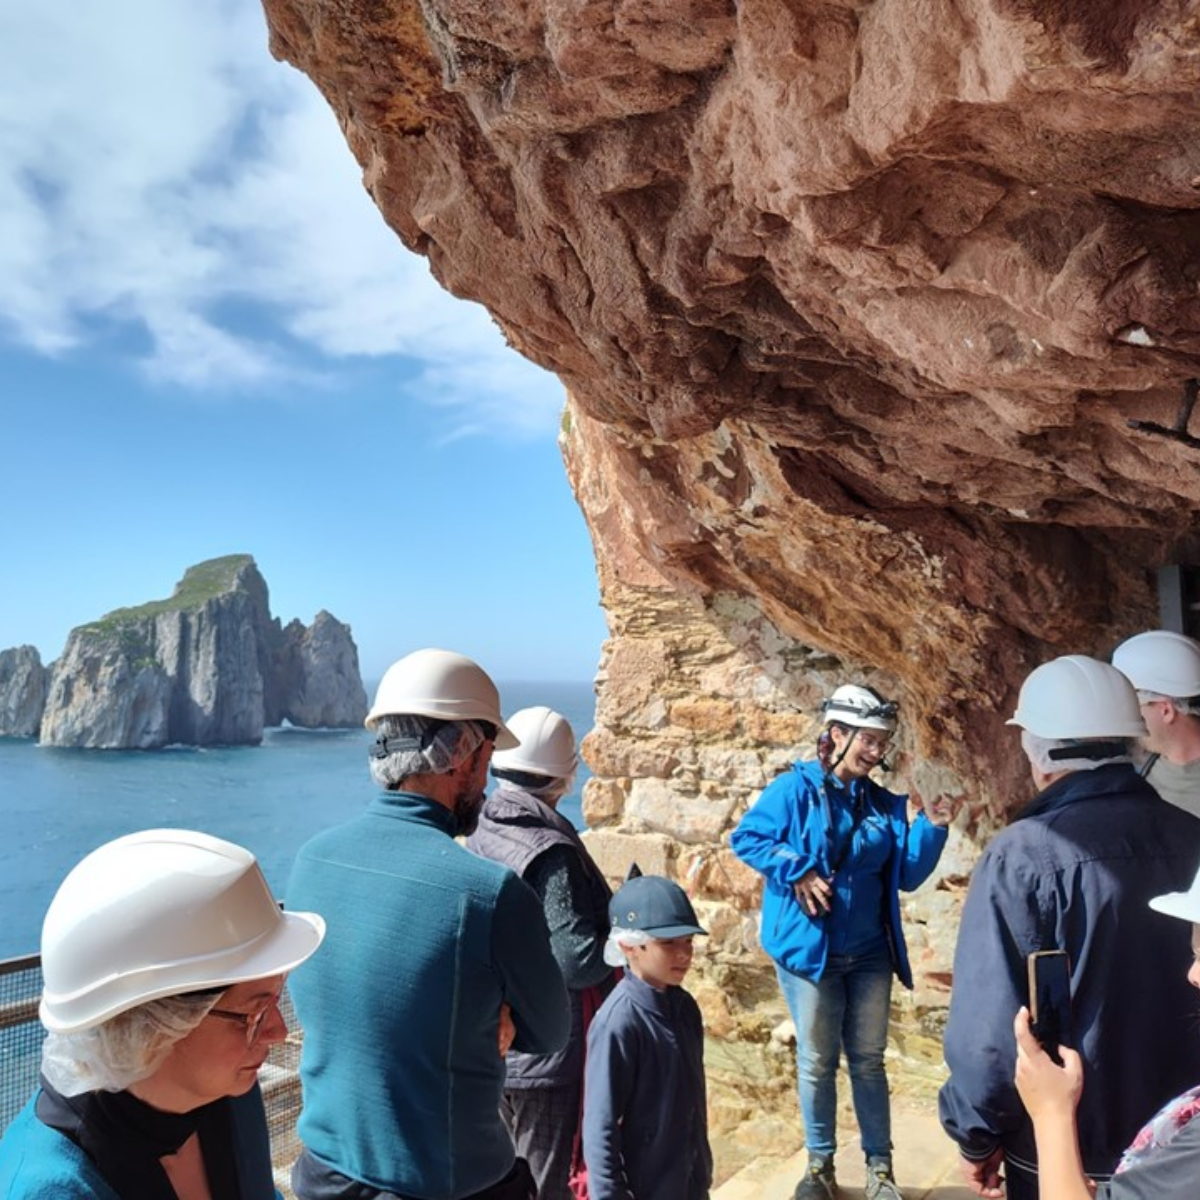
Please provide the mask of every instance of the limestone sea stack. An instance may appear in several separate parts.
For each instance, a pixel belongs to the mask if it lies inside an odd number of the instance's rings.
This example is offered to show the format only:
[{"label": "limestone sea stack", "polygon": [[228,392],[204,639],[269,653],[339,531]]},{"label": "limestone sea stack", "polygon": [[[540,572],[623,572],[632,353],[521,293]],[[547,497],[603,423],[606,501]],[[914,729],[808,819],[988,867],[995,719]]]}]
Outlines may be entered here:
[{"label": "limestone sea stack", "polygon": [[71,631],[62,656],[51,666],[39,736],[43,744],[72,747],[153,749],[170,744],[231,745],[260,743],[265,726],[287,722],[304,727],[355,727],[365,718],[367,703],[349,627],[322,611],[309,628],[294,620],[285,628],[270,614],[267,586],[251,555],[230,555],[189,567],[169,599],[121,609]]},{"label": "limestone sea stack", "polygon": [[0,651],[0,736],[30,737],[36,735],[41,720],[47,689],[47,672],[35,647],[26,645],[19,647]]}]

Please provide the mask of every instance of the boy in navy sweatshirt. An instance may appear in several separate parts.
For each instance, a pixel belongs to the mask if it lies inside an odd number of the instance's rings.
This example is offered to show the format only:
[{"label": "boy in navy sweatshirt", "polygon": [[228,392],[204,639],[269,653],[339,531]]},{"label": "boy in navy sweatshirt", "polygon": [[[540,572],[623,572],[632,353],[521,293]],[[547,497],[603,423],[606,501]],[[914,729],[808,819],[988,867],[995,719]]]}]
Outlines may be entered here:
[{"label": "boy in navy sweatshirt", "polygon": [[626,965],[626,974],[601,1007],[588,1030],[582,1143],[591,1200],[706,1200],[712,1180],[712,1160],[707,1134],[702,1021],[696,1001],[681,985],[691,964],[693,935],[705,934],[683,889],[665,878],[641,875],[634,866],[631,876],[611,900],[610,913],[612,929],[605,953],[611,965]]}]

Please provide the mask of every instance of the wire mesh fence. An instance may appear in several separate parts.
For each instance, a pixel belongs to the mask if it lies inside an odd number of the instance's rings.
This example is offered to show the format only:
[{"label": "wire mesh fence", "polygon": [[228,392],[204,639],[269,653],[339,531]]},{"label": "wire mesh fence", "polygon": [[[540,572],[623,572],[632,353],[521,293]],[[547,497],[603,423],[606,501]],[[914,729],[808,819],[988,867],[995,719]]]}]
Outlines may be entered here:
[{"label": "wire mesh fence", "polygon": [[44,1031],[38,1019],[38,1003],[42,986],[41,962],[36,956],[0,961],[0,1129],[5,1128],[30,1098],[37,1084],[41,1049]]},{"label": "wire mesh fence", "polygon": [[[4,1130],[33,1094],[37,1086],[44,1030],[38,1018],[38,1003],[42,988],[40,958],[34,956],[0,961],[0,1131]],[[298,1070],[302,1037],[286,989],[281,999],[281,1008],[290,1031],[286,1041],[273,1047],[259,1075],[270,1130],[276,1186],[290,1200],[289,1178],[291,1166],[301,1149],[296,1133],[301,1094]]]}]

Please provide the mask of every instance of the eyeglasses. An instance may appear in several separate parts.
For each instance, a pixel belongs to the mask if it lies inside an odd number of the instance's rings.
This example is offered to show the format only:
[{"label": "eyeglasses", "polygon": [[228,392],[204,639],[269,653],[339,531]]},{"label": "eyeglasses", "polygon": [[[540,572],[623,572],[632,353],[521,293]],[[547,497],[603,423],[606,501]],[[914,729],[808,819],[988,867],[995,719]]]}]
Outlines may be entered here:
[{"label": "eyeglasses", "polygon": [[251,1013],[214,1008],[209,1010],[208,1015],[217,1017],[224,1020],[241,1024],[244,1029],[247,1046],[252,1046],[257,1041],[267,1017],[278,1009],[281,997],[275,996],[267,1007]]},{"label": "eyeglasses", "polygon": [[856,734],[856,739],[861,746],[869,751],[886,752],[891,744],[891,737],[881,737],[859,731]]}]

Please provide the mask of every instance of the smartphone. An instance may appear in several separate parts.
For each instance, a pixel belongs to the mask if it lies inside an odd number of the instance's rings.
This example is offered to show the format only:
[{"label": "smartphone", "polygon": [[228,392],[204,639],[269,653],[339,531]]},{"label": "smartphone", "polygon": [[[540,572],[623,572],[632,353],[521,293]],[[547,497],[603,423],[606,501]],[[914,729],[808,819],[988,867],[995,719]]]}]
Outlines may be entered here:
[{"label": "smartphone", "polygon": [[1032,952],[1028,957],[1029,1005],[1032,1031],[1043,1048],[1055,1063],[1061,1066],[1063,1061],[1058,1053],[1058,1046],[1074,1047],[1071,1011],[1070,961],[1067,952],[1062,950]]}]

